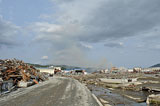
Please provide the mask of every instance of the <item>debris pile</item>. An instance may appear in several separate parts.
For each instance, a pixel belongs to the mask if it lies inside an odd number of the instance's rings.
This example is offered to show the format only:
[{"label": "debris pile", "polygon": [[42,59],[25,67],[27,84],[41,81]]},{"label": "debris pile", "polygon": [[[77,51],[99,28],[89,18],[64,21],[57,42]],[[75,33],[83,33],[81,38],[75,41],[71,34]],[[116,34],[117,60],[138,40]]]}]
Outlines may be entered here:
[{"label": "debris pile", "polygon": [[42,73],[38,72],[40,71],[38,70],[32,66],[31,66],[27,64],[22,61],[15,59],[8,59],[4,60],[0,60],[0,89],[1,93],[6,91],[9,92],[13,89],[19,87],[27,87],[34,84],[38,84],[39,81],[44,81],[48,79],[46,75]]}]

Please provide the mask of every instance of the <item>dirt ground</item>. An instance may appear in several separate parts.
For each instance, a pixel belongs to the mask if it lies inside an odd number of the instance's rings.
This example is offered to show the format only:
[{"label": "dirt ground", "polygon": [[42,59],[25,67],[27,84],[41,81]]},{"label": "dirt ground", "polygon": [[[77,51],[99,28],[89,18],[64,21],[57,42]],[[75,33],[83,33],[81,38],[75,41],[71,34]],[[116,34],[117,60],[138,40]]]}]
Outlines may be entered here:
[{"label": "dirt ground", "polygon": [[45,82],[31,87],[20,89],[17,91],[10,93],[10,94],[0,98],[0,106],[99,106],[97,102],[93,97],[90,91],[83,85],[77,81],[73,79],[69,78],[55,77],[53,78],[52,78],[48,81]]}]

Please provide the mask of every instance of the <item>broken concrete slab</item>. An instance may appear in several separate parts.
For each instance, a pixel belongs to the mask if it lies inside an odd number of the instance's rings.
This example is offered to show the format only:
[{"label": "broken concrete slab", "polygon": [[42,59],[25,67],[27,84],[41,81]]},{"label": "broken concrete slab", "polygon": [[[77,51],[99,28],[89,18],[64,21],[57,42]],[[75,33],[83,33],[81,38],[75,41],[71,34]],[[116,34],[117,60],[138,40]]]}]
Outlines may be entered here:
[{"label": "broken concrete slab", "polygon": [[129,83],[133,82],[132,83],[137,81],[137,78],[129,79],[112,79],[104,78],[100,78],[99,80],[106,83],[113,83],[118,84]]},{"label": "broken concrete slab", "polygon": [[153,94],[151,95],[149,95],[146,102],[148,105],[154,105],[159,106],[160,104],[160,94],[155,95]]},{"label": "broken concrete slab", "polygon": [[19,81],[18,83],[18,87],[25,88],[30,86],[34,84],[34,82],[33,81],[29,82]]},{"label": "broken concrete slab", "polygon": [[100,81],[107,83],[117,83],[115,84],[127,83],[129,81],[126,79],[110,79],[104,78],[100,78]]}]

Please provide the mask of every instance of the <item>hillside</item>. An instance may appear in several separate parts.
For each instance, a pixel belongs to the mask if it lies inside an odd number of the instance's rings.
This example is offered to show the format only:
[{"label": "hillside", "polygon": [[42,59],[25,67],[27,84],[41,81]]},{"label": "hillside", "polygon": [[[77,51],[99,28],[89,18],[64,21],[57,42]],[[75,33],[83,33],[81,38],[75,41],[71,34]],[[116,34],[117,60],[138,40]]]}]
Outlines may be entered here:
[{"label": "hillside", "polygon": [[157,64],[150,67],[153,67],[151,68],[156,67],[160,67],[160,64]]},{"label": "hillside", "polygon": [[26,63],[28,64],[38,68],[47,68],[51,66],[57,67],[61,67],[63,69],[61,70],[72,69],[81,69],[81,67],[72,66],[64,65],[51,65],[53,64],[47,65],[36,64]]},{"label": "hillside", "polygon": [[90,73],[95,71],[98,69],[92,68],[87,68],[74,66],[62,65],[50,65],[52,64],[48,65],[44,65],[38,64],[26,63],[33,66],[37,68],[49,68],[51,66],[57,67],[61,67],[63,69],[61,70],[66,70],[79,69],[84,69],[88,72]]}]

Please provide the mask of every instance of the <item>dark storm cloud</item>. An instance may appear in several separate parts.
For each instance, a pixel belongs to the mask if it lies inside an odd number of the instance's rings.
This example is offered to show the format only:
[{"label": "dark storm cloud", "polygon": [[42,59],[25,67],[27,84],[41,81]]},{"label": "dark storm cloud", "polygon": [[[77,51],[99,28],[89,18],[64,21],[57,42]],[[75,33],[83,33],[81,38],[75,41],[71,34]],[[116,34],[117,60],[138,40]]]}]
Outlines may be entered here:
[{"label": "dark storm cloud", "polygon": [[[51,39],[49,38],[55,39],[56,37],[60,37],[62,41],[67,40],[66,38],[75,40],[83,42],[89,42],[93,43],[102,42],[108,40],[113,40],[118,39],[135,36],[141,36],[140,34],[153,28],[157,26],[160,26],[160,1],[158,0],[140,0],[142,1],[136,0],[98,0],[100,1],[94,0],[84,0],[80,1],[74,0],[69,0],[65,1],[63,0],[59,0],[62,2],[70,2],[66,4],[56,3],[59,7],[60,12],[57,12],[57,17],[56,21],[60,24],[53,24],[48,27],[54,31],[49,30],[49,33],[45,34],[45,40],[47,37],[49,41]],[[59,33],[59,28],[57,32],[55,28],[55,26],[59,26],[61,28]],[[42,37],[42,34],[37,35]],[[52,0],[55,1],[60,1],[58,0]],[[83,3],[83,7],[82,9],[82,5]]]},{"label": "dark storm cloud", "polygon": [[95,42],[99,42],[108,39],[116,39],[133,36],[136,36],[143,32],[148,30],[156,26],[160,26],[160,1],[158,0],[140,0],[142,1],[136,0],[108,0],[100,3],[98,7],[92,11],[90,13],[86,19],[83,24],[85,26],[86,30],[84,30],[85,33],[82,32],[83,35],[79,38],[84,41]]}]

